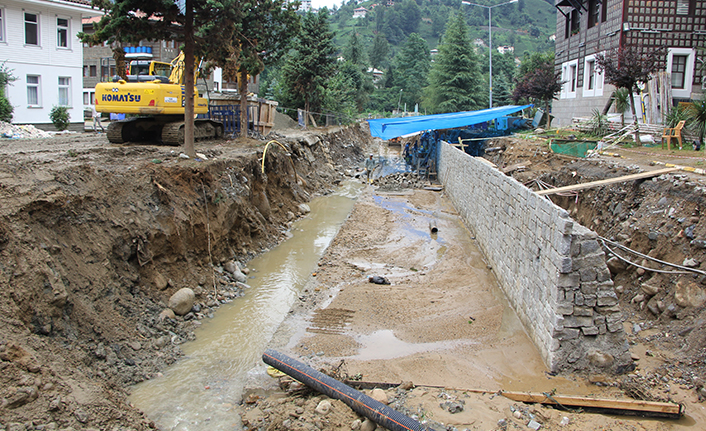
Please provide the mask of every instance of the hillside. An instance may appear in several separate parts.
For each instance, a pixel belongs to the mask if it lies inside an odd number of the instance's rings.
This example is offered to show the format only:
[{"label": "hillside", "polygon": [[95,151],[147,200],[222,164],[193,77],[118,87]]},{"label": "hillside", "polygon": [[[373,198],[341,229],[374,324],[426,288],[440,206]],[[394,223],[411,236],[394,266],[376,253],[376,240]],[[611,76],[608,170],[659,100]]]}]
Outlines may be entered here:
[{"label": "hillside", "polygon": [[[450,15],[459,11],[466,13],[471,37],[482,39],[487,47],[488,39],[488,11],[481,7],[461,4],[460,0],[405,0],[401,2],[395,2],[394,6],[383,6],[373,0],[367,0],[356,5],[354,0],[339,8],[334,8],[330,21],[332,30],[336,33],[335,42],[341,50],[347,44],[351,34],[356,31],[367,50],[372,44],[376,32],[383,32],[390,45],[389,59],[393,57],[411,33],[416,32],[428,42],[430,49],[436,48]],[[526,52],[554,50],[554,43],[548,38],[555,33],[556,19],[556,10],[551,1],[539,0],[519,0],[518,2],[494,8],[492,14],[493,46],[509,45],[515,47],[515,55],[520,58]],[[369,12],[365,18],[353,18],[353,10],[358,7],[365,7]],[[497,1],[477,3],[501,4]]]}]

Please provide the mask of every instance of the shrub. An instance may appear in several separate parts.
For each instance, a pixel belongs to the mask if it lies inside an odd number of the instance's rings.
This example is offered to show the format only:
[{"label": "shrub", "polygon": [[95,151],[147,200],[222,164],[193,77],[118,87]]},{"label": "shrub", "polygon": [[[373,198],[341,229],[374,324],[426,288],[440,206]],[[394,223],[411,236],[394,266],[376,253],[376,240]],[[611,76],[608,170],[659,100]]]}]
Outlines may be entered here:
[{"label": "shrub", "polygon": [[12,123],[12,116],[14,108],[10,103],[8,99],[0,91],[0,120],[8,123]]},{"label": "shrub", "polygon": [[596,136],[602,137],[608,133],[608,120],[607,116],[602,114],[601,112],[594,108],[592,118],[588,121],[590,128],[590,133]]},{"label": "shrub", "polygon": [[53,106],[50,112],[50,118],[57,130],[62,131],[67,129],[70,123],[70,115],[66,106]]}]

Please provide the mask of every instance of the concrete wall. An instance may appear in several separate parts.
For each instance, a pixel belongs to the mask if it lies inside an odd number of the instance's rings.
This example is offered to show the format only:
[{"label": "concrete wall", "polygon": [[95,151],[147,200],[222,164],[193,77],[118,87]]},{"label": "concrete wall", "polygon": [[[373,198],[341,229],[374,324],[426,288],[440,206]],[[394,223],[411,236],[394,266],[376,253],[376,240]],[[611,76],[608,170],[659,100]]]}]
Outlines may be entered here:
[{"label": "concrete wall", "polygon": [[441,143],[439,151],[439,177],[452,201],[491,264],[501,287],[548,366],[552,371],[598,370],[604,372],[624,372],[632,367],[617,298],[603,252],[595,233],[574,222],[564,210],[487,163],[472,157],[445,143]]}]

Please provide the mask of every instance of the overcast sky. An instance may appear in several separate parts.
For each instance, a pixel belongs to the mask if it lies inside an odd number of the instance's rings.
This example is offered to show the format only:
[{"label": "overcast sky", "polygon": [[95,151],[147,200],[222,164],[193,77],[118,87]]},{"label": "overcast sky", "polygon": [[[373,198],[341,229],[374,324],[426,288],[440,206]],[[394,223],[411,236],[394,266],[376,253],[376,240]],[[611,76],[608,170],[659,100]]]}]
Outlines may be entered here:
[{"label": "overcast sky", "polygon": [[332,10],[333,6],[334,5],[340,8],[341,2],[341,0],[312,0],[312,7],[317,9],[325,6]]}]

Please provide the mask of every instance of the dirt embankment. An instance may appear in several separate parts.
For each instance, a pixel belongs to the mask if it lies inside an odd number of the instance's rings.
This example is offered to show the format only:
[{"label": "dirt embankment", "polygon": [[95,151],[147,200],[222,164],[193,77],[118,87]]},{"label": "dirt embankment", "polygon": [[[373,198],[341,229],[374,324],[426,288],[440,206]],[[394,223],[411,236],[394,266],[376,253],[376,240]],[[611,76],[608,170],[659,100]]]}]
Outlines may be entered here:
[{"label": "dirt embankment", "polygon": [[[650,364],[648,373],[628,376],[624,380],[636,381],[657,398],[669,399],[675,386],[691,391],[695,401],[706,399],[705,383],[706,365],[706,276],[706,221],[702,213],[706,207],[706,176],[675,170],[657,178],[619,183],[583,190],[578,193],[551,197],[554,202],[568,210],[573,218],[605,238],[642,254],[637,254],[609,245],[619,255],[636,264],[628,264],[613,256],[606,249],[609,266],[618,293],[634,358]],[[699,165],[703,159],[697,152],[683,152],[687,155],[652,154],[645,150],[617,150],[621,158],[602,156],[598,158],[573,159],[551,154],[543,139],[533,142],[508,139],[498,143],[505,151],[489,158],[500,166],[524,166],[511,174],[518,180],[536,189],[538,181],[557,186],[562,186],[606,179],[664,167],[655,164],[669,163]],[[661,262],[672,263],[695,270],[690,272]]]},{"label": "dirt embankment", "polygon": [[[114,146],[98,135],[72,135],[40,140],[8,140],[0,142],[0,199],[0,397],[0,429],[148,429],[154,424],[126,403],[126,387],[153,376],[180,356],[180,344],[193,337],[193,328],[206,316],[241,293],[234,267],[235,261],[243,266],[250,258],[282,240],[290,223],[307,211],[305,204],[313,195],[328,193],[362,157],[362,148],[368,144],[369,135],[358,127],[315,134],[296,133],[273,137],[291,149],[291,160],[278,146],[270,146],[265,161],[265,173],[260,172],[264,141],[245,140],[198,143],[197,151],[208,160],[185,160],[174,148],[150,146]],[[185,286],[197,293],[193,309],[181,317],[164,311],[171,295]]]}]

